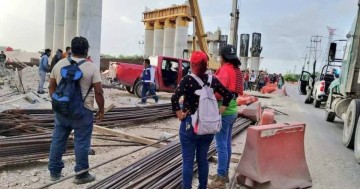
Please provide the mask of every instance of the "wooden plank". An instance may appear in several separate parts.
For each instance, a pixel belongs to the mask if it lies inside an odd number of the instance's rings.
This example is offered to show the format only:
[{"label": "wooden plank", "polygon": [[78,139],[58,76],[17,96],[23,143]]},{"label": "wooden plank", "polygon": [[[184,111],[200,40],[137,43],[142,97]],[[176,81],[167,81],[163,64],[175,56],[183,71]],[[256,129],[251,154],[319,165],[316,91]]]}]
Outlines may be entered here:
[{"label": "wooden plank", "polygon": [[[96,125],[94,125],[93,131],[98,133],[101,134],[112,135],[127,139],[130,141],[139,143],[148,145],[157,142],[157,141],[152,140],[137,136],[125,133],[121,131],[117,131],[103,127]],[[164,146],[164,144],[157,144],[152,146],[157,147],[159,148]]]}]

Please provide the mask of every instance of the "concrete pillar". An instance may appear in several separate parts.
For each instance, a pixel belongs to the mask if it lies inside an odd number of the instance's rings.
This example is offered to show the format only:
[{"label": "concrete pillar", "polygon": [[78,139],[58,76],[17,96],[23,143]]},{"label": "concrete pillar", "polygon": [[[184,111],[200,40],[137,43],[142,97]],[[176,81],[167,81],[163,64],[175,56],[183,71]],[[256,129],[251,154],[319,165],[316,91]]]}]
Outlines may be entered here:
[{"label": "concrete pillar", "polygon": [[148,22],[145,22],[145,31],[144,48],[144,53],[145,57],[153,56],[154,38],[154,25]]},{"label": "concrete pillar", "polygon": [[249,67],[250,73],[252,69],[253,70],[254,70],[257,75],[259,74],[260,62],[260,57],[251,57],[251,61]]},{"label": "concrete pillar", "polygon": [[64,23],[65,5],[65,1],[63,0],[55,0],[55,13],[54,20],[55,24],[54,26],[53,45],[53,53],[55,53],[57,49],[63,49],[64,43]]},{"label": "concrete pillar", "polygon": [[88,55],[98,68],[100,69],[100,57],[101,35],[101,30],[102,8],[102,0],[78,0],[78,7],[77,30],[77,36],[82,36],[88,39],[90,47]]},{"label": "concrete pillar", "polygon": [[178,58],[182,58],[183,55],[182,54],[184,49],[187,49],[187,44],[188,26],[188,21],[181,17],[177,17],[176,19],[175,36],[175,44],[174,57]]},{"label": "concrete pillar", "polygon": [[159,55],[163,55],[164,36],[164,25],[157,20],[156,19],[154,26],[154,38],[153,55],[155,56]]},{"label": "concrete pillar", "polygon": [[44,49],[48,49],[47,48],[51,49],[53,48],[53,44],[54,26],[54,22],[55,4],[55,0],[47,0],[46,3],[46,8],[45,25],[45,40]]},{"label": "concrete pillar", "polygon": [[174,53],[175,35],[175,24],[171,22],[170,18],[165,20],[164,29],[164,40],[163,55],[166,56],[173,57]]},{"label": "concrete pillar", "polygon": [[240,69],[243,70],[247,70],[248,68],[248,58],[246,57],[240,57],[241,64]]},{"label": "concrete pillar", "polygon": [[209,54],[216,55],[217,55],[219,51],[218,46],[218,42],[214,41],[210,41],[208,47],[209,45]]},{"label": "concrete pillar", "polygon": [[65,12],[64,31],[64,45],[63,49],[64,49],[68,46],[71,46],[71,41],[76,35],[77,29],[77,12],[78,0],[65,0]]}]

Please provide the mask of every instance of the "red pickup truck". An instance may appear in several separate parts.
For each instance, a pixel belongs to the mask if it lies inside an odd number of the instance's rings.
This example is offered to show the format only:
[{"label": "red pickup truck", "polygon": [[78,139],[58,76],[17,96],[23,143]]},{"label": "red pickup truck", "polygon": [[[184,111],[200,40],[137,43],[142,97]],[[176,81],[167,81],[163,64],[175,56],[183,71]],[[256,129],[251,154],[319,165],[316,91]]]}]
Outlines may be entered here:
[{"label": "red pickup truck", "polygon": [[[157,56],[155,57],[150,57],[150,63],[155,69],[155,76],[156,90],[159,91],[169,92],[173,92],[176,87],[182,78],[189,73],[190,69],[190,62],[187,60],[174,58],[170,57]],[[126,89],[129,93],[136,94],[136,96],[141,97],[142,83],[140,77],[144,68],[143,65],[134,64],[119,62],[117,62],[116,71],[116,77],[119,82],[124,85]]]}]

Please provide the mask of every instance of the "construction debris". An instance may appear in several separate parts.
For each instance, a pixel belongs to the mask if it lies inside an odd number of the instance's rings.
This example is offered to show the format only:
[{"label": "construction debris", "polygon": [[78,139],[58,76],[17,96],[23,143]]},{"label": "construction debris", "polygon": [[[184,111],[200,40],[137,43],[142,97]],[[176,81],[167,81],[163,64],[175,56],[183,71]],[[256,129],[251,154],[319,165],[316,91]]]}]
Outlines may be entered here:
[{"label": "construction debris", "polygon": [[[177,140],[173,142],[123,169],[88,188],[91,189],[95,189],[99,188],[103,189],[118,188],[128,188],[126,189],[135,188],[180,188],[182,175],[181,166],[182,168],[181,148],[180,141]],[[249,126],[251,122],[248,119],[240,118],[234,124],[232,136],[234,137]],[[216,152],[215,147],[215,143],[213,142],[210,147],[208,154],[208,158],[212,157]],[[197,171],[197,165],[194,165],[194,171]]]}]

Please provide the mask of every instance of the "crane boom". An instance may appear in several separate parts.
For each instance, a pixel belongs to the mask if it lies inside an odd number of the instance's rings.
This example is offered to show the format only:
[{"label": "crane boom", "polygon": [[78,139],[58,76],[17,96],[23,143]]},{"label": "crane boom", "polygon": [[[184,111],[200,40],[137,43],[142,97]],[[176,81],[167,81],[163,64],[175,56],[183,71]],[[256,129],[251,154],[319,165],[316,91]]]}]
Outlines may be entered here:
[{"label": "crane boom", "polygon": [[[198,37],[198,42],[200,49],[206,53],[208,53],[208,49],[206,35],[203,24],[199,6],[198,1],[199,0],[189,0],[189,2],[193,18],[194,18],[195,24],[195,32],[197,39]],[[193,41],[193,50],[195,50],[196,45],[196,41]]]}]

